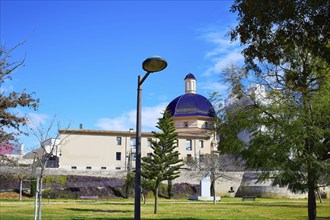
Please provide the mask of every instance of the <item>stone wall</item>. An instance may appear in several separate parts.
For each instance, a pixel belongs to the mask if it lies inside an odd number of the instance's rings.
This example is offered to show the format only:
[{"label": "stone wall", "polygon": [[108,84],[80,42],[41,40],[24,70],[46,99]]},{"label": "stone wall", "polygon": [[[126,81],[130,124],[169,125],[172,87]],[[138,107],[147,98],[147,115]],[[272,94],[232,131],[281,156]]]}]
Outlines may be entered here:
[{"label": "stone wall", "polygon": [[[224,196],[239,197],[246,195],[252,195],[260,197],[290,198],[307,198],[307,194],[295,194],[291,192],[285,187],[272,186],[272,182],[270,180],[261,183],[257,182],[257,178],[260,173],[256,172],[227,172],[226,175],[218,179],[215,186],[216,194],[220,196]],[[55,169],[51,168],[45,170],[45,175],[53,176],[60,175],[67,175],[90,176],[100,177],[117,178],[125,178],[127,172],[122,170],[114,171],[98,170],[100,171],[84,170],[85,171],[73,170]],[[194,185],[200,184],[200,180],[204,177],[202,174],[195,171],[181,171],[180,177],[174,180],[172,184],[179,183],[186,183]],[[326,194],[327,198],[330,198],[330,186],[326,187],[321,187],[320,190],[321,194]],[[18,168],[10,168],[11,173],[15,173],[19,172]],[[0,173],[4,171],[0,166]]]}]

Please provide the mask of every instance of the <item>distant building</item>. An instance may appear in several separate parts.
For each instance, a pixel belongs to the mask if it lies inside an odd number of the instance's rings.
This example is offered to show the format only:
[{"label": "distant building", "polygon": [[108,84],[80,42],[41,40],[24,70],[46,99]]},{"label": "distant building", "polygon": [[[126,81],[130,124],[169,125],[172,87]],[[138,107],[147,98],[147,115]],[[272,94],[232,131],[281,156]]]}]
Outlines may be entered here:
[{"label": "distant building", "polygon": [[[246,95],[238,99],[236,96],[231,96],[225,100],[225,107],[229,112],[231,108],[239,106],[244,106],[248,105],[253,104],[253,102],[250,97],[254,97],[255,101],[264,105],[266,105],[269,103],[269,99],[267,96],[266,87],[263,85],[258,84],[254,85],[251,85],[247,88]],[[247,144],[251,139],[251,135],[248,131],[243,131],[238,134],[238,138],[242,140],[243,142]],[[262,126],[260,129],[264,129]]]},{"label": "distant building", "polygon": [[59,147],[60,139],[50,138],[41,143],[43,144],[43,147],[40,147],[24,155],[24,157],[25,161],[29,161],[29,163],[34,163],[32,162],[38,158],[41,159],[43,155],[49,156],[49,160],[46,165],[46,167],[53,168],[57,168],[59,167],[59,163],[60,149]]},{"label": "distant building", "polygon": [[17,143],[13,143],[3,142],[4,143],[0,143],[0,154],[3,155],[4,155],[11,159],[16,160],[22,159],[24,154],[24,144]]},{"label": "distant building", "polygon": [[[135,166],[136,135],[135,131],[89,130],[78,129],[76,130],[60,130],[60,137],[61,142],[59,146],[59,167],[68,170],[126,170]],[[169,103],[167,107],[173,118],[178,135],[177,146],[181,158],[186,160],[198,158],[202,155],[216,151],[216,137],[212,129],[215,112],[210,102],[203,96],[196,93],[196,80],[193,74],[189,73],[185,78],[185,94],[179,96]],[[154,138],[152,132],[142,132],[141,145],[141,156],[147,156],[152,152],[150,140]]]}]

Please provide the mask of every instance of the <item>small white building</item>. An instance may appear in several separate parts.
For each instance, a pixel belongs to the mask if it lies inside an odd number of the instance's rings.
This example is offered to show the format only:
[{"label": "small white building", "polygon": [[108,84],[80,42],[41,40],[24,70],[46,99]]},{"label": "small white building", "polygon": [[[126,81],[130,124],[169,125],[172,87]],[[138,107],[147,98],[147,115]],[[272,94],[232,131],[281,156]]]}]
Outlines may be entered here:
[{"label": "small white building", "polygon": [[[14,143],[2,142],[4,143],[0,143],[0,156],[2,156],[8,158],[9,160],[18,162],[18,161],[22,160],[24,153],[24,144],[18,143]],[[5,163],[5,161],[0,161],[1,163]]]}]

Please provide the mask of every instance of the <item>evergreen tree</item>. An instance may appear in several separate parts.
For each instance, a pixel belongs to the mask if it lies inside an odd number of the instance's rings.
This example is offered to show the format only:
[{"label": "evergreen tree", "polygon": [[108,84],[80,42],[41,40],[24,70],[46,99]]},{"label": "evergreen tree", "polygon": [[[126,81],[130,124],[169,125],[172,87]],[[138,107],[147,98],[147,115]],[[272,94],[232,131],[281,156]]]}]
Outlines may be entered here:
[{"label": "evergreen tree", "polygon": [[176,144],[177,133],[175,130],[174,123],[169,112],[165,111],[163,114],[163,118],[160,118],[158,122],[156,127],[162,131],[160,132],[153,132],[155,140],[151,140],[151,147],[153,151],[148,157],[143,157],[141,167],[142,167],[141,174],[146,179],[153,181],[153,192],[155,197],[154,214],[158,213],[157,212],[158,198],[158,193],[161,182],[167,180],[169,181],[179,177],[180,173],[179,169],[183,164],[181,159],[179,159],[179,153],[176,149],[177,145]]}]

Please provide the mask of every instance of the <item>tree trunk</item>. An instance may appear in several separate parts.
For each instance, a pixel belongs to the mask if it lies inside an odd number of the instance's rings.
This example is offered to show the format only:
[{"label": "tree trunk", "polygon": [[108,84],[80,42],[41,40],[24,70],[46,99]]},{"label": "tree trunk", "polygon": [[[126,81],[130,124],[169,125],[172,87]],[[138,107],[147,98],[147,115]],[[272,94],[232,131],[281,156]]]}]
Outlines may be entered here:
[{"label": "tree trunk", "polygon": [[43,182],[43,175],[45,167],[46,167],[47,161],[45,161],[45,162],[41,168],[40,173],[39,179],[38,196],[38,220],[39,220],[43,219],[41,218],[42,214],[42,194],[43,184],[42,186]]},{"label": "tree trunk", "polygon": [[311,220],[316,220],[316,201],[315,194],[314,190],[312,190],[310,189],[308,193],[308,219]]},{"label": "tree trunk", "polygon": [[172,180],[168,180],[168,199],[171,199],[172,197],[172,193],[173,187]]},{"label": "tree trunk", "polygon": [[23,179],[20,179],[20,183],[19,192],[19,201],[22,201],[22,193],[23,183]]},{"label": "tree trunk", "polygon": [[216,204],[216,199],[215,184],[215,179],[213,179],[211,185],[212,186],[214,187],[211,187],[212,191],[211,193],[213,194],[213,203]]},{"label": "tree trunk", "polygon": [[42,183],[43,179],[42,174],[39,179],[39,183],[38,194],[38,220],[41,220],[42,208]]},{"label": "tree trunk", "polygon": [[216,204],[217,203],[216,200],[216,195],[214,193],[213,199],[213,203]]},{"label": "tree trunk", "polygon": [[322,196],[320,194],[319,190],[316,191],[319,199],[320,203],[323,203]]},{"label": "tree trunk", "polygon": [[146,199],[144,193],[144,192],[141,188],[141,195],[143,202],[143,204],[146,204]]},{"label": "tree trunk", "polygon": [[157,214],[158,198],[158,194],[159,186],[156,186],[155,191],[155,196],[154,194],[155,198],[154,210],[154,214]]},{"label": "tree trunk", "polygon": [[215,192],[215,177],[212,181],[213,195],[213,204],[217,204],[217,196]]},{"label": "tree trunk", "polygon": [[315,193],[316,189],[315,184],[315,178],[313,170],[312,171],[311,166],[312,165],[308,164],[308,185],[308,219],[311,220],[316,220],[316,198]]},{"label": "tree trunk", "polygon": [[35,199],[34,204],[34,220],[37,220],[38,208],[38,197],[39,183],[39,179],[37,176],[36,185]]},{"label": "tree trunk", "polygon": [[214,196],[215,194],[215,181],[216,180],[212,179],[211,180],[210,190],[211,196]]},{"label": "tree trunk", "polygon": [[[316,197],[315,193],[317,189],[316,173],[314,169],[313,168],[313,164],[307,159],[307,173],[308,195],[308,219],[311,220],[316,220],[317,215],[316,214]],[[305,147],[309,156],[311,156],[314,155],[314,145],[312,133],[309,128],[310,127],[312,126],[312,113],[310,99],[308,96],[308,88],[304,88],[306,89],[302,92],[303,103],[303,107],[306,115],[307,116],[304,123],[306,128],[307,128],[307,138],[305,141]],[[304,83],[306,83],[308,79],[304,78]]]}]

